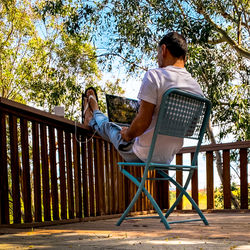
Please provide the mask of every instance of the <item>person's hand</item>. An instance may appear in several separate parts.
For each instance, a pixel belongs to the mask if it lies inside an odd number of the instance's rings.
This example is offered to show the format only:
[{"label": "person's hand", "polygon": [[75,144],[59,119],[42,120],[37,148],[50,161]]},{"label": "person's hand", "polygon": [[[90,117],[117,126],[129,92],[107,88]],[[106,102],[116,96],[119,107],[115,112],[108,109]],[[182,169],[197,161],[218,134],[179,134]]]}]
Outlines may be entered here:
[{"label": "person's hand", "polygon": [[122,127],[121,131],[120,132],[121,136],[123,140],[129,142],[131,139],[128,135],[127,131],[128,133],[128,127]]}]

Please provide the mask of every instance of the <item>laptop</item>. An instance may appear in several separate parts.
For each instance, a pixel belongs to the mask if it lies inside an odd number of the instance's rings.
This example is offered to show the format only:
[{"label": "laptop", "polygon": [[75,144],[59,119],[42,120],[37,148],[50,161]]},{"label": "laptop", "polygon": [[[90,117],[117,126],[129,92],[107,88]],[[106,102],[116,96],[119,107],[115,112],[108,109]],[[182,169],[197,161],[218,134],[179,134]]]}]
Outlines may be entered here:
[{"label": "laptop", "polygon": [[132,122],[138,112],[139,108],[139,101],[134,99],[126,98],[118,96],[106,94],[106,100],[108,117],[110,122],[113,122],[121,126],[129,126]]}]

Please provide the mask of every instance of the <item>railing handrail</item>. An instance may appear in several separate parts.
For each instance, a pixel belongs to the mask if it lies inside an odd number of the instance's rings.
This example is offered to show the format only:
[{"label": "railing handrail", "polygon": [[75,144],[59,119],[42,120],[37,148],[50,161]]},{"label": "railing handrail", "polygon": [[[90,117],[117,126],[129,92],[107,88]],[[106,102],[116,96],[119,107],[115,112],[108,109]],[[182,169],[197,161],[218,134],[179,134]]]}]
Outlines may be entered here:
[{"label": "railing handrail", "polygon": [[[0,97],[0,107],[10,109],[15,112],[22,112],[22,116],[26,114],[27,115],[33,118],[29,119],[30,120],[37,120],[34,118],[46,119],[46,122],[50,121],[56,124],[61,124],[59,125],[65,124],[71,128],[72,129],[76,127],[80,130],[85,129],[83,130],[90,131],[87,127],[82,124],[78,122],[75,122],[66,118],[53,114],[49,112],[43,111],[39,109],[23,104],[16,102],[6,98]],[[17,116],[19,116],[18,113]]]},{"label": "railing handrail", "polygon": [[[214,143],[206,145],[202,145],[199,152],[217,151],[222,150],[240,149],[243,148],[250,148],[250,142],[249,140],[247,141],[239,141],[230,143],[226,143],[214,144]],[[177,153],[180,154],[187,153],[191,153],[195,152],[195,147],[184,147]]]},{"label": "railing handrail", "polygon": [[[70,129],[75,128],[78,130],[82,130],[84,128],[85,132],[90,131],[89,128],[78,122],[75,122],[63,117],[61,117],[57,115],[32,107],[10,100],[6,98],[0,97],[0,106],[1,106],[13,109],[11,110],[21,111],[34,117],[45,118],[53,122],[60,124],[60,125],[65,124],[71,127],[72,128]],[[212,151],[225,150],[237,149],[246,148],[250,148],[250,141],[236,141],[238,142],[226,143],[202,145],[200,149],[200,152]],[[184,147],[177,153],[181,154],[186,153],[191,153],[195,152],[195,147],[189,146],[191,147]]]}]

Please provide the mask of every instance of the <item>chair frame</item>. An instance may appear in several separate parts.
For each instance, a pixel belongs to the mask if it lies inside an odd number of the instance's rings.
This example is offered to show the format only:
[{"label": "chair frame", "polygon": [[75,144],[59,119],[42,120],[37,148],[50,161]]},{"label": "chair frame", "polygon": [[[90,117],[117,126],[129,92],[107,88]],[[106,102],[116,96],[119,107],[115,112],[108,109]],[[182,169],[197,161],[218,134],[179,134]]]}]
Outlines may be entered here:
[{"label": "chair frame", "polygon": [[[201,96],[175,88],[171,88],[165,92],[162,98],[161,104],[150,148],[147,159],[146,163],[122,162],[118,162],[119,170],[134,183],[135,183],[138,189],[135,195],[127,208],[122,215],[118,221],[116,225],[119,227],[124,220],[133,219],[160,218],[166,229],[170,229],[170,224],[177,223],[189,222],[194,221],[203,221],[204,225],[208,225],[208,222],[196,203],[188,193],[186,190],[192,178],[195,169],[197,169],[197,159],[200,148],[202,141],[208,122],[211,109],[211,104],[209,100]],[[167,164],[155,163],[151,162],[158,134],[163,134],[159,133],[165,110],[164,109],[164,104],[167,99],[171,94],[176,94],[185,97],[191,98],[199,101],[205,105],[205,110],[203,115],[203,119],[199,133],[198,138],[192,138],[198,140],[195,152],[192,160],[191,165],[171,165]],[[167,180],[174,184],[176,188],[180,190],[180,193],[173,205],[169,208],[165,215],[162,212],[160,208],[155,200],[150,193],[146,190],[145,185],[145,181],[149,179],[152,180]],[[186,220],[178,221],[174,221],[168,222],[167,219],[174,210],[181,200],[184,194],[192,205],[200,217],[199,219]],[[147,196],[154,208],[158,214],[158,216],[129,217],[127,216],[142,192]],[[190,171],[185,183],[183,186],[167,174],[164,170]],[[129,173],[125,168],[126,166],[145,167],[143,177],[138,179]],[[148,172],[152,170],[157,170],[162,177],[160,178],[148,178]],[[177,137],[185,138],[189,138],[191,136],[183,136],[177,135]]]}]

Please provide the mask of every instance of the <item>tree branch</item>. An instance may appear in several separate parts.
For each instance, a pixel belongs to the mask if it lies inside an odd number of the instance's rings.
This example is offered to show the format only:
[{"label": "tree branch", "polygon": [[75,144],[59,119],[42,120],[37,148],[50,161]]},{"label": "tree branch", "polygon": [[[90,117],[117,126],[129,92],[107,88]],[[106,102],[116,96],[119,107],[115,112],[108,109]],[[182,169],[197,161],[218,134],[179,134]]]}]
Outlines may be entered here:
[{"label": "tree branch", "polygon": [[143,67],[135,63],[130,61],[124,57],[117,53],[103,53],[105,54],[96,55],[95,58],[105,56],[115,56],[119,57],[123,60],[131,65],[135,65],[134,66],[143,70],[146,71],[149,69],[144,67]]},{"label": "tree branch", "polygon": [[221,43],[226,42],[226,39],[223,37],[220,38],[216,40],[216,39],[209,40],[208,43],[212,45],[220,44]]},{"label": "tree branch", "polygon": [[230,37],[225,30],[224,30],[212,20],[209,16],[204,10],[202,6],[197,6],[197,9],[198,13],[202,14],[207,21],[216,29],[229,44],[233,49],[237,51],[240,55],[249,59],[250,59],[250,52],[247,50],[246,50],[240,46],[233,40]]},{"label": "tree branch", "polygon": [[181,12],[184,19],[185,20],[186,20],[186,16],[182,7],[178,0],[175,0],[176,3]]}]

